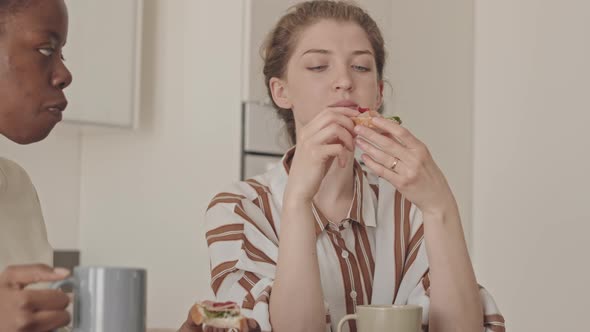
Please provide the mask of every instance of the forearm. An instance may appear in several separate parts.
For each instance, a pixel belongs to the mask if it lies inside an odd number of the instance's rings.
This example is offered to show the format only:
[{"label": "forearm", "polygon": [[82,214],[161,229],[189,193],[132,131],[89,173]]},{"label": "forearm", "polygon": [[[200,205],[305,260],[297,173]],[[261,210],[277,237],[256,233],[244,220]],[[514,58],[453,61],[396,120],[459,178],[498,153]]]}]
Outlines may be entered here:
[{"label": "forearm", "polygon": [[433,332],[460,331],[483,331],[483,311],[477,283],[471,262],[469,257],[458,210],[455,203],[443,213],[430,215],[424,214],[425,238],[430,267],[430,299],[429,330]]},{"label": "forearm", "polygon": [[316,247],[316,237],[314,225],[314,217],[311,211],[311,203],[295,202],[285,202],[282,213],[280,234],[279,255],[277,265],[277,271],[270,300],[270,312],[271,322],[274,331],[319,331],[325,329],[325,312]]}]

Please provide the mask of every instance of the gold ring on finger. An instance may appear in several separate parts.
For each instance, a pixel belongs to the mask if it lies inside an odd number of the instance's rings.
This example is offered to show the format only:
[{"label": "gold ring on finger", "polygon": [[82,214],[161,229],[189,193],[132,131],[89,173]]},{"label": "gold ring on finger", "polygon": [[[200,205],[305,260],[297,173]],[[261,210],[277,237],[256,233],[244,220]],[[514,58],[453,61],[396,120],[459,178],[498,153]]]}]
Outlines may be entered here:
[{"label": "gold ring on finger", "polygon": [[395,158],[392,164],[389,168],[390,168],[390,170],[394,171],[399,161],[399,159],[397,158]]}]

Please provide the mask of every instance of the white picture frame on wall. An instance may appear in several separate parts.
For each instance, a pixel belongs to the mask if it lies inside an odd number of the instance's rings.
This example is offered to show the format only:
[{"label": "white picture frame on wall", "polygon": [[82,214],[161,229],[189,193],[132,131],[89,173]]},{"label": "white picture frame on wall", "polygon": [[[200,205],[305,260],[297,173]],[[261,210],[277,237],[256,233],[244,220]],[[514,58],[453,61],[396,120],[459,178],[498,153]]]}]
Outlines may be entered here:
[{"label": "white picture frame on wall", "polygon": [[139,124],[142,37],[143,17],[143,0],[65,0],[69,13],[69,31],[67,44],[64,48],[66,63],[73,76],[73,83],[65,91],[70,104],[64,114],[64,121],[69,123],[135,129]]}]

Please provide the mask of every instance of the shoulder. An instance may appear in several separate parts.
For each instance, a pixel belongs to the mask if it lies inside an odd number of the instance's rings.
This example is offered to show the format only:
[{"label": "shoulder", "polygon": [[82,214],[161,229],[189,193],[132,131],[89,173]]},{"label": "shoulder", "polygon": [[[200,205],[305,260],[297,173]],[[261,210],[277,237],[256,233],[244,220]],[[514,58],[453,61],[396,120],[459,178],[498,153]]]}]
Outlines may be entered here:
[{"label": "shoulder", "polygon": [[278,166],[262,174],[240,181],[234,182],[222,188],[211,200],[207,210],[219,204],[250,204],[259,205],[259,201],[264,200],[268,205],[275,201],[275,198],[281,199],[283,189],[287,179],[285,172]]},{"label": "shoulder", "polygon": [[1,157],[0,158],[0,172],[8,176],[9,175],[16,175],[14,174],[23,175],[28,176],[25,170],[19,165],[15,162],[11,160]]},{"label": "shoulder", "polygon": [[33,187],[29,176],[25,170],[19,165],[15,162],[5,158],[0,157],[0,190],[6,190],[7,187],[13,187],[17,186],[20,187],[24,186]]},{"label": "shoulder", "polygon": [[225,187],[222,191],[215,195],[209,204],[205,216],[206,227],[211,231],[227,231],[228,227],[237,230],[237,228],[250,230],[249,234],[256,233],[274,242],[278,242],[278,231],[277,227],[280,222],[280,208],[277,204],[282,201],[280,189],[273,181],[277,181],[277,177],[272,175],[272,171],[243,181],[235,182]]},{"label": "shoulder", "polygon": [[208,211],[214,206],[221,203],[224,204],[242,204],[245,202],[251,202],[257,199],[262,194],[266,194],[270,195],[270,190],[265,182],[258,178],[253,178],[242,181],[238,181],[224,187],[216,194],[212,198],[207,209]]}]

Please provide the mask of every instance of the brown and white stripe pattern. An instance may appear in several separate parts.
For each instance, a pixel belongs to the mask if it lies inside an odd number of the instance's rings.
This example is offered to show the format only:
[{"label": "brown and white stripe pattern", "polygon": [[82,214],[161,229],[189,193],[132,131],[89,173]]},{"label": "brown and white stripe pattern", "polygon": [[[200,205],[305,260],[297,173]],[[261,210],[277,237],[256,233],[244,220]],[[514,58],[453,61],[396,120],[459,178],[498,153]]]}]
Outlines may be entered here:
[{"label": "brown and white stripe pattern", "polygon": [[[338,322],[346,314],[354,313],[356,305],[372,303],[372,296],[379,286],[374,284],[376,265],[375,250],[389,250],[395,265],[393,279],[395,297],[401,284],[414,284],[416,288],[407,299],[396,299],[405,303],[423,303],[427,308],[429,284],[428,274],[418,273],[424,263],[419,254],[424,245],[424,230],[421,221],[412,212],[412,204],[397,192],[393,195],[384,194],[383,182],[373,175],[364,173],[357,162],[354,174],[354,196],[346,218],[341,221],[329,221],[318,207],[312,206],[317,239],[317,252],[324,297],[327,306],[326,331],[335,330]],[[211,262],[211,285],[218,300],[230,300],[241,304],[244,313],[258,321],[263,331],[271,331],[268,307],[271,295],[278,254],[278,234],[282,198],[294,149],[285,156],[281,165],[260,176],[236,184],[213,198],[206,213],[207,232],[206,236]],[[486,326],[488,331],[503,331],[503,319],[493,304],[486,307]],[[393,223],[394,239],[393,243],[377,243],[376,236],[380,224]],[[377,211],[380,205],[393,209],[388,220],[380,220]],[[345,330],[356,331],[356,326],[352,322]],[[482,292],[482,298],[488,296]]]}]

